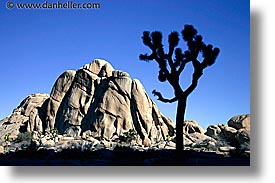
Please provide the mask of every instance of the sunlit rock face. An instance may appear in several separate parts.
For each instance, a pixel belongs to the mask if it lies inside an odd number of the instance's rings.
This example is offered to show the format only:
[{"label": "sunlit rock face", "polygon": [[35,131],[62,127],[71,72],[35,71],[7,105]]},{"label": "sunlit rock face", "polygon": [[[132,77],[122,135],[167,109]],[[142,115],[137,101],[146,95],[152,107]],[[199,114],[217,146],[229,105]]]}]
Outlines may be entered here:
[{"label": "sunlit rock face", "polygon": [[75,137],[81,135],[87,131],[92,131],[91,135],[95,137],[101,137],[108,140],[111,140],[118,137],[129,130],[134,130],[140,136],[142,145],[148,146],[159,140],[164,140],[169,136],[174,135],[174,125],[170,119],[162,115],[155,103],[149,97],[140,81],[136,79],[132,79],[128,73],[114,69],[111,64],[103,60],[97,59],[75,71],[71,70],[67,70],[59,76],[53,86],[50,96],[46,94],[35,94],[27,97],[14,111],[11,117],[4,119],[6,123],[19,123],[17,129],[25,125],[25,129],[20,131],[40,131],[45,132],[56,128],[62,135]]}]

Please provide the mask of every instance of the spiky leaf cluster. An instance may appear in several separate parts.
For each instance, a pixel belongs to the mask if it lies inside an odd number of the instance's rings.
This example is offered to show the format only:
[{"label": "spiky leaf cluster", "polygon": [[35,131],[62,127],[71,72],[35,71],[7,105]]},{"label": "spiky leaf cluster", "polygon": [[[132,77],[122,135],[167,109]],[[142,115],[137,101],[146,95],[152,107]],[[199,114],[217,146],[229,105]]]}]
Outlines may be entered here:
[{"label": "spiky leaf cluster", "polygon": [[178,32],[173,32],[169,34],[168,38],[169,46],[172,48],[174,48],[178,45],[179,41],[179,36]]},{"label": "spiky leaf cluster", "polygon": [[[158,76],[159,81],[163,82],[167,80],[170,75],[179,75],[183,70],[185,66],[188,62],[192,62],[195,68],[196,65],[197,69],[202,70],[208,66],[213,65],[220,51],[219,48],[215,48],[210,44],[206,45],[203,41],[203,36],[199,35],[196,29],[191,25],[185,25],[183,30],[181,32],[182,39],[186,42],[188,49],[183,52],[181,48],[177,47],[179,44],[179,33],[175,31],[171,32],[168,36],[169,50],[166,54],[164,51],[162,41],[163,37],[161,32],[157,31],[151,32],[147,31],[143,32],[142,40],[144,44],[150,48],[152,52],[151,54],[142,54],[139,56],[140,60],[148,61],[155,60],[159,65],[160,70]],[[200,63],[197,59],[200,52],[202,55],[203,59]],[[170,69],[167,67],[169,62]]]},{"label": "spiky leaf cluster", "polygon": [[214,64],[217,57],[220,51],[220,49],[216,47],[214,49],[213,46],[210,44],[206,46],[204,45],[202,48],[202,52],[204,60],[203,59],[202,66],[205,67],[210,66]]},{"label": "spiky leaf cluster", "polygon": [[185,25],[184,28],[181,33],[182,33],[182,36],[184,40],[188,42],[189,41],[193,40],[193,39],[196,35],[197,34],[197,30],[191,25]]}]

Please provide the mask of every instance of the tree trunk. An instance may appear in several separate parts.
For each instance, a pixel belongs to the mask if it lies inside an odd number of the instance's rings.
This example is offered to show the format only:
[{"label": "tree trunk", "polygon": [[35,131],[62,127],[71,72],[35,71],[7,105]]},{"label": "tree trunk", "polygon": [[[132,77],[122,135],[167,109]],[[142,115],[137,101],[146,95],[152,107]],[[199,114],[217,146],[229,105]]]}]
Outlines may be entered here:
[{"label": "tree trunk", "polygon": [[178,100],[177,112],[176,117],[176,151],[180,153],[183,152],[183,125],[185,113],[186,105],[187,98],[185,96],[182,100],[182,98]]}]

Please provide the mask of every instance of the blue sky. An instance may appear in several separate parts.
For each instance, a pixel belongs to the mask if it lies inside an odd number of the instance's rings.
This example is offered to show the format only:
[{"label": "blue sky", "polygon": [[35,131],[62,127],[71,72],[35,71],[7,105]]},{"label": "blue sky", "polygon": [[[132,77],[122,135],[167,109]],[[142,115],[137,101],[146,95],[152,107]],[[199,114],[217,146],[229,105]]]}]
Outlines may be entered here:
[{"label": "blue sky", "polygon": [[[73,2],[100,2],[101,9],[81,10],[19,10],[15,8],[10,10],[5,7],[6,1],[0,1],[0,81],[1,85],[0,96],[0,118],[7,116],[27,95],[38,92],[49,93],[57,77],[64,71],[70,69],[75,70],[96,58],[104,59],[110,62],[114,68],[128,72],[132,78],[137,78],[142,82],[147,92],[160,108],[161,112],[175,121],[176,104],[164,104],[158,101],[150,92],[154,89],[161,91],[165,97],[173,97],[173,91],[168,83],[160,83],[157,78],[159,68],[155,62],[146,63],[138,59],[139,54],[150,52],[148,48],[143,45],[141,38],[143,30],[153,31],[157,30],[163,32],[164,42],[167,47],[167,36],[172,31],[180,32],[185,24],[192,24],[203,37],[204,41],[220,48],[221,52],[215,64],[205,70],[197,88],[189,97],[186,113],[186,119],[196,119],[202,127],[206,128],[209,124],[226,123],[229,118],[239,114],[250,113],[250,15],[249,0],[229,0],[225,1],[215,0],[173,0],[169,1],[159,0],[150,0],[128,1],[124,0],[84,1],[79,0]],[[183,88],[190,83],[191,75],[189,66],[182,75],[182,84]],[[12,2],[45,2],[40,0],[36,1],[32,0],[15,0]],[[181,39],[180,45],[183,49],[185,45]]]}]

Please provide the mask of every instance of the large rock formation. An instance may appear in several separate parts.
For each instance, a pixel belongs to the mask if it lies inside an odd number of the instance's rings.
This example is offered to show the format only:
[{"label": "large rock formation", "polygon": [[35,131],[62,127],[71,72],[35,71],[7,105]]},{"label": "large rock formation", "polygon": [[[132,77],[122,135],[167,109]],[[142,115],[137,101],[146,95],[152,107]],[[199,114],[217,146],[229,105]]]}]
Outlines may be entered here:
[{"label": "large rock formation", "polygon": [[[17,107],[9,118],[3,118],[0,132],[3,133],[17,134],[26,131],[36,131],[47,132],[56,129],[65,136],[77,137],[90,130],[93,137],[99,137],[108,140],[112,140],[117,138],[130,130],[134,130],[139,136],[145,146],[149,146],[154,142],[161,139],[164,140],[169,136],[174,136],[174,127],[172,121],[161,114],[156,105],[149,97],[143,87],[140,81],[136,79],[132,80],[128,73],[119,70],[115,70],[109,63],[103,60],[96,59],[91,63],[85,65],[76,71],[69,70],[60,75],[53,86],[50,96],[43,94],[35,94],[28,97]],[[8,131],[4,126],[11,123],[16,124],[14,128],[9,126]]]},{"label": "large rock formation", "polygon": [[[143,151],[147,149],[157,150],[162,149],[175,149],[175,127],[170,119],[161,114],[156,104],[150,99],[139,80],[131,78],[128,73],[119,70],[115,70],[108,62],[101,60],[95,60],[91,63],[85,65],[76,71],[68,70],[63,73],[59,76],[54,84],[50,95],[40,93],[31,95],[25,98],[10,116],[0,120],[0,153],[14,152],[26,148],[30,148],[37,151],[41,149],[53,150],[59,152],[65,149],[78,149],[82,151],[93,151],[101,149],[109,149],[113,150],[116,147],[129,147],[135,150]],[[187,151],[189,149],[197,151],[210,151],[227,155],[234,153],[243,154],[248,157],[250,153],[250,114],[234,116],[226,124],[210,125],[205,131],[195,120],[185,120],[183,126],[184,146]]]}]

